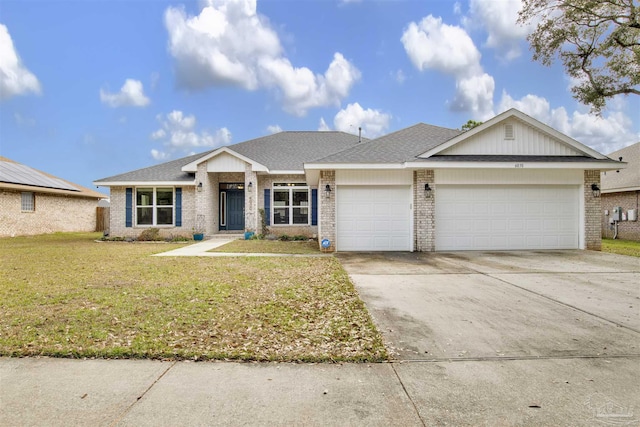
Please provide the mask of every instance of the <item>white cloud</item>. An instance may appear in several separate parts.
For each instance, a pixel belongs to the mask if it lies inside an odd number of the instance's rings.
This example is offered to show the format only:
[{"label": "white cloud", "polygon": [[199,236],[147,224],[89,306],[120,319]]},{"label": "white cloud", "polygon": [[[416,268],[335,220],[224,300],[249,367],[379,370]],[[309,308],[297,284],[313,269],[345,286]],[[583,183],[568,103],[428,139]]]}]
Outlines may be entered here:
[{"label": "white cloud", "polygon": [[21,127],[33,127],[36,125],[36,121],[34,118],[28,117],[16,112],[15,114],[14,112],[14,118],[17,125]]},{"label": "white cloud", "polygon": [[14,96],[27,94],[29,92],[38,94],[41,93],[41,87],[39,82],[35,75],[28,70],[23,64],[15,49],[12,39],[6,26],[0,23],[0,100],[8,99]]},{"label": "white cloud", "polygon": [[282,128],[278,125],[271,125],[267,126],[267,131],[271,134],[279,133],[282,132]]},{"label": "white cloud", "polygon": [[182,111],[175,110],[165,116],[160,115],[156,116],[162,127],[151,133],[150,138],[157,141],[162,141],[168,151],[162,152],[156,150],[152,150],[152,156],[157,159],[158,155],[168,157],[172,152],[179,151],[186,153],[195,148],[209,147],[212,148],[230,144],[232,137],[230,131],[225,127],[216,130],[212,133],[207,131],[196,132],[196,118],[192,115],[184,115]]},{"label": "white cloud", "polygon": [[442,19],[427,15],[418,25],[412,21],[404,32],[401,39],[408,56],[418,70],[422,71],[433,69],[454,77],[456,81],[456,93],[453,101],[448,102],[450,108],[455,111],[471,112],[473,119],[485,120],[493,115],[493,97],[495,85],[493,77],[484,72],[480,63],[481,55],[470,36],[463,28],[443,23]]},{"label": "white cloud", "polygon": [[324,119],[325,118],[321,118],[319,123],[318,130],[319,131],[330,131],[331,129],[327,124]]},{"label": "white cloud", "polygon": [[392,74],[394,77],[397,83],[402,84],[406,81],[406,76],[402,70],[403,69],[399,69],[394,73]]},{"label": "white cloud", "polygon": [[100,88],[100,101],[113,108],[126,106],[143,107],[148,105],[151,101],[144,94],[143,85],[139,80],[127,79],[118,93],[110,93]]},{"label": "white cloud", "polygon": [[521,52],[520,42],[532,31],[533,25],[522,26],[517,23],[518,13],[522,7],[521,0],[503,0],[499,1],[491,0],[471,0],[469,15],[465,18],[465,22],[470,28],[477,27],[483,28],[487,33],[486,46],[495,49],[499,52],[500,56],[507,60],[513,59],[519,56]]},{"label": "white cloud", "polygon": [[161,161],[165,160],[169,158],[169,154],[165,152],[154,149],[151,150],[151,155],[153,159],[157,161]]},{"label": "white cloud", "polygon": [[401,40],[408,56],[418,70],[434,69],[446,74],[451,74],[457,76],[469,76],[478,74],[481,55],[471,38],[463,28],[442,23],[442,18],[429,15],[418,24],[411,22],[403,34]]},{"label": "white cloud", "polygon": [[360,126],[363,132],[363,136],[370,138],[374,138],[384,134],[388,127],[392,115],[373,109],[363,109],[358,103],[354,103],[339,111],[334,118],[334,124],[336,129],[342,131],[352,133],[357,133]]},{"label": "white cloud", "polygon": [[608,153],[624,147],[638,140],[640,135],[634,134],[632,121],[623,111],[612,111],[608,114],[600,117],[587,113],[576,111],[569,115],[564,106],[552,109],[546,99],[535,95],[529,94],[518,100],[514,99],[504,91],[499,106],[499,113],[511,108],[515,108],[546,124],[588,146],[602,153]]},{"label": "white cloud", "polygon": [[197,16],[188,16],[183,8],[169,7],[165,13],[165,25],[169,34],[169,51],[175,60],[178,83],[187,89],[196,90],[212,86],[236,86],[246,90],[269,89],[275,90],[282,98],[284,109],[290,113],[303,116],[309,108],[336,105],[348,94],[352,86],[360,77],[360,72],[339,53],[335,53],[333,60],[324,74],[317,74],[305,67],[294,67],[284,54],[278,35],[271,27],[267,18],[257,13],[256,0],[211,0]]}]

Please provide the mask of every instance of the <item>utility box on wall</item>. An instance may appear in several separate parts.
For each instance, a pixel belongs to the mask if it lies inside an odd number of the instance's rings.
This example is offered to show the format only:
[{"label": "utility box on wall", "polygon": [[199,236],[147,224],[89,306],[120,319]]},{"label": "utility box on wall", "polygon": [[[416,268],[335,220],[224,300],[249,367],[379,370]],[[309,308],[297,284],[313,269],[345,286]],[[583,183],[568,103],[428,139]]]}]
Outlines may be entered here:
[{"label": "utility box on wall", "polygon": [[622,221],[622,208],[620,207],[614,207],[613,209],[612,218],[610,218],[614,221]]},{"label": "utility box on wall", "polygon": [[630,221],[637,221],[637,209],[629,209],[627,213],[627,220]]}]

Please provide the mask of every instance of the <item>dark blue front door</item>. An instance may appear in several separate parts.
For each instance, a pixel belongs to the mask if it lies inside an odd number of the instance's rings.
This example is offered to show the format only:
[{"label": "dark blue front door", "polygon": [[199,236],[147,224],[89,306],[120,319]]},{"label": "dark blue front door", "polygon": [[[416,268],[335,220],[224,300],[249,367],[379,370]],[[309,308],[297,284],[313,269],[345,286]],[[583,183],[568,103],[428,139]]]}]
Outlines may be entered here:
[{"label": "dark blue front door", "polygon": [[245,199],[243,190],[227,190],[227,226],[227,230],[244,230],[244,205]]}]

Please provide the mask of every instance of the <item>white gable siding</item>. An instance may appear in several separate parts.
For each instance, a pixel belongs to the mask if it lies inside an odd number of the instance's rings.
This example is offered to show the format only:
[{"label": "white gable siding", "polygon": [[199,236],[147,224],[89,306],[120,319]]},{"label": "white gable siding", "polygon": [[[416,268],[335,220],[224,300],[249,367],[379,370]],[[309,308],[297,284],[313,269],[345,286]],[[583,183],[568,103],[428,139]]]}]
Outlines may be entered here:
[{"label": "white gable siding", "polygon": [[[559,156],[573,156],[584,155],[573,148],[525,123],[518,120],[510,120],[498,124],[463,141],[439,153],[443,155],[536,155]],[[505,139],[505,125],[513,125],[514,139]]]},{"label": "white gable siding", "polygon": [[238,158],[227,153],[222,153],[208,160],[207,165],[207,172],[245,172],[245,162]]},{"label": "white gable siding", "polygon": [[413,180],[411,171],[405,170],[336,170],[336,185],[411,185]]}]

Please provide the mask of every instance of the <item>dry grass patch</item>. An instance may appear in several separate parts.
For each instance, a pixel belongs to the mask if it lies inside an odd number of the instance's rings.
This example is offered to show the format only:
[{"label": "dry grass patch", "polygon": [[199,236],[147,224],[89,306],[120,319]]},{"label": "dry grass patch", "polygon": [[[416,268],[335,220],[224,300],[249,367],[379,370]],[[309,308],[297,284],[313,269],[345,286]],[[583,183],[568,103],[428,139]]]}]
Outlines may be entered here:
[{"label": "dry grass patch", "polygon": [[217,248],[213,249],[209,252],[247,253],[263,253],[286,254],[321,254],[317,241],[276,241],[251,239],[253,240],[236,240]]},{"label": "dry grass patch", "polygon": [[59,234],[0,240],[0,356],[27,356],[40,355],[74,357],[274,360],[279,361],[379,361],[387,357],[381,338],[348,277],[338,262],[332,258],[268,258],[152,257],[148,255],[167,250],[167,244],[95,243],[96,234]]},{"label": "dry grass patch", "polygon": [[631,256],[640,257],[640,242],[634,241],[624,240],[602,239],[602,251],[612,253],[623,255]]}]

